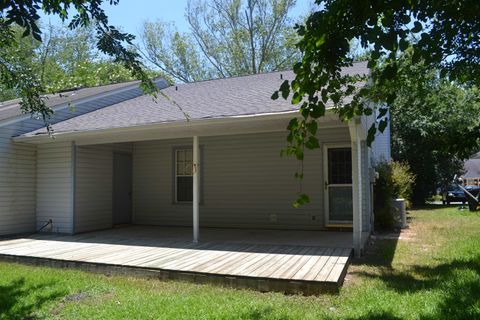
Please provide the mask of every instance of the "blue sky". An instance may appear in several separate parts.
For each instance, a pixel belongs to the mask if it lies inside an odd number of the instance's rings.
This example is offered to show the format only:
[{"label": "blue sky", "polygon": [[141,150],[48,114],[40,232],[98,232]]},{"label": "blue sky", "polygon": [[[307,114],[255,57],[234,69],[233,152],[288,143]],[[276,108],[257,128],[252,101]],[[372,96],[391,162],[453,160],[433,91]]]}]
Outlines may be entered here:
[{"label": "blue sky", "polygon": [[[135,35],[138,35],[142,25],[146,20],[154,21],[158,19],[168,22],[174,21],[180,31],[188,31],[188,25],[184,16],[187,0],[121,0],[117,6],[110,6],[107,0],[104,8],[109,18],[110,24],[121,28],[122,30]],[[313,0],[297,0],[296,6],[292,12],[292,19],[304,15],[310,7]],[[60,19],[43,15],[42,19],[45,23],[49,20],[54,24],[58,24]]]}]

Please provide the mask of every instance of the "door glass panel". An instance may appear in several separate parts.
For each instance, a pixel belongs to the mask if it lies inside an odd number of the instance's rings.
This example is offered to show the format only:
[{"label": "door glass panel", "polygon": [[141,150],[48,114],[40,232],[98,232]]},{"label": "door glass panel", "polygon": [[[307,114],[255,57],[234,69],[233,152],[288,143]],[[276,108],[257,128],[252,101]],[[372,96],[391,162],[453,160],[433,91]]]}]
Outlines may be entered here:
[{"label": "door glass panel", "polygon": [[352,158],[351,148],[347,147],[341,148],[329,148],[327,152],[328,160],[328,194],[329,222],[345,222],[350,223],[353,218],[352,195]]},{"label": "door glass panel", "polygon": [[329,148],[328,151],[328,184],[352,184],[352,173],[351,152],[351,148]]},{"label": "door glass panel", "polygon": [[353,217],[352,196],[352,186],[344,186],[340,187],[329,187],[329,221],[352,221]]}]

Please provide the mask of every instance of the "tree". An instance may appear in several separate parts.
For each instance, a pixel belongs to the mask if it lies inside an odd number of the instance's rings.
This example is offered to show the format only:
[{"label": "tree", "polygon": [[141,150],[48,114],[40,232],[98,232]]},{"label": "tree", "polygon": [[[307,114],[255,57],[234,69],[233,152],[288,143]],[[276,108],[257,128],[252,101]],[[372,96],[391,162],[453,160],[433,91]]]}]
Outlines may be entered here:
[{"label": "tree", "polygon": [[[422,62],[414,63],[412,51],[408,50],[397,61],[399,69],[396,80],[396,97],[390,106],[392,141],[392,156],[394,160],[408,163],[416,178],[412,199],[415,204],[423,204],[428,197],[439,187],[444,187],[452,181],[453,176],[461,171],[463,166],[463,160],[479,150],[480,144],[479,134],[480,130],[480,91],[475,87],[465,87],[441,78],[438,70],[431,69]],[[372,91],[381,93],[390,89],[377,84]]]},{"label": "tree", "polygon": [[[75,88],[108,84],[134,79],[131,74],[124,66],[101,54],[97,48],[93,28],[89,27],[81,27],[70,31],[65,25],[58,26],[49,25],[42,27],[44,38],[43,43],[36,40],[30,35],[23,38],[21,28],[15,26],[16,39],[18,44],[15,50],[8,54],[17,56],[17,65],[31,69],[38,77],[39,83],[46,93],[55,92]],[[0,101],[11,99],[20,97],[16,89],[2,90]],[[154,75],[147,70],[148,74]]]},{"label": "tree", "polygon": [[[305,147],[311,149],[319,148],[318,140],[315,136],[317,129],[317,119],[325,114],[325,109],[328,102],[333,102],[334,109],[344,121],[359,115],[372,114],[372,110],[362,102],[366,100],[385,105],[391,104],[396,98],[396,90],[399,73],[398,59],[400,53],[411,47],[413,62],[423,62],[427,68],[439,70],[439,77],[465,85],[480,85],[480,2],[473,0],[439,1],[429,0],[412,1],[396,0],[364,0],[360,1],[342,0],[316,1],[320,9],[309,16],[305,23],[297,28],[300,39],[298,47],[302,55],[302,60],[294,65],[295,79],[291,82],[285,81],[272,98],[278,98],[280,94],[285,98],[291,97],[292,103],[300,103],[301,120],[292,120],[286,153],[295,156],[299,160],[303,159]],[[352,64],[351,49],[351,39],[356,39],[363,49],[370,51],[368,66],[373,69],[371,76],[373,84],[359,89],[353,85],[360,79],[341,74],[341,68]],[[374,123],[368,132],[368,140],[370,144],[377,130],[383,131],[388,122],[387,118],[381,119],[387,114],[387,108],[381,108],[379,115],[379,124]],[[343,98],[348,95],[354,96],[351,102],[344,103]],[[385,91],[373,90],[378,83]],[[383,68],[374,68],[381,63]]]},{"label": "tree", "polygon": [[143,28],[141,35],[142,49],[145,58],[152,64],[175,79],[182,82],[190,82],[203,80],[217,77],[216,73],[204,58],[196,46],[194,38],[189,33],[179,33],[174,24],[158,21],[156,22],[145,22]]},{"label": "tree", "polygon": [[[46,104],[42,95],[45,91],[39,78],[33,69],[21,63],[18,57],[8,53],[10,51],[19,49],[19,44],[15,36],[14,27],[18,26],[22,28],[24,37],[31,34],[35,40],[42,42],[42,31],[38,25],[39,17],[38,11],[43,10],[46,14],[57,15],[64,21],[69,20],[69,12],[76,12],[67,25],[71,30],[92,25],[95,31],[96,46],[100,52],[112,57],[114,61],[122,64],[126,69],[130,71],[132,76],[142,80],[142,90],[155,95],[156,88],[144,69],[137,52],[133,51],[127,47],[133,43],[134,36],[120,31],[108,23],[108,18],[102,8],[103,0],[77,0],[73,1],[43,0],[20,1],[16,0],[5,0],[0,3],[0,83],[7,89],[14,89],[22,96],[21,107],[22,111],[34,114],[40,114],[49,129],[49,121],[52,111]],[[117,5],[119,0],[111,0],[110,4]]]},{"label": "tree", "polygon": [[[31,37],[22,37],[23,31],[19,28],[14,28],[11,30],[12,36],[16,38],[16,42],[15,46],[0,46],[0,57],[12,57],[8,60],[16,65],[16,68],[31,69],[33,62],[32,58],[34,55],[35,51],[38,47],[38,42]],[[3,101],[20,97],[19,96],[19,88],[16,86],[11,86],[0,80],[0,101]],[[0,79],[6,76],[0,72]]]},{"label": "tree", "polygon": [[[38,69],[37,73],[40,74],[40,82],[47,92],[54,92],[71,88],[101,85],[131,80],[134,79],[129,71],[121,64],[102,54],[96,47],[95,31],[92,26],[82,27],[72,30],[63,25],[58,27],[48,25],[43,32],[45,41],[40,44],[33,57]],[[149,74],[148,70],[144,71]]]},{"label": "tree", "polygon": [[190,33],[179,33],[173,24],[158,22],[149,22],[145,23],[141,37],[145,56],[153,64],[179,81],[188,82],[221,77],[227,77],[265,72],[291,68],[295,60],[299,58],[299,53],[295,46],[297,38],[289,13],[295,4],[295,0],[199,0],[195,1],[189,0],[186,15],[190,28]]}]

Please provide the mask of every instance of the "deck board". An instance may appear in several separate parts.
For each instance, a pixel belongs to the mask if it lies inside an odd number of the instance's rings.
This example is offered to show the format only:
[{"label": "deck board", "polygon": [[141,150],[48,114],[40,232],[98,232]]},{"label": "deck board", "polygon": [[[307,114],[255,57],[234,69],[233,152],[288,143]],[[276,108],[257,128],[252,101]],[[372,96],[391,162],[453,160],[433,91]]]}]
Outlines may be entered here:
[{"label": "deck board", "polygon": [[280,245],[260,243],[250,243],[215,241],[207,241],[195,244],[187,240],[157,238],[151,237],[117,237],[114,229],[103,232],[98,232],[72,236],[58,235],[37,235],[16,239],[0,240],[0,258],[12,257],[76,263],[106,267],[110,266],[134,268],[138,270],[155,270],[179,274],[201,274],[205,276],[225,277],[230,282],[234,279],[244,279],[240,284],[259,289],[268,280],[277,281],[271,286],[275,289],[284,288],[287,292],[290,285],[295,290],[309,290],[316,285],[342,283],[349,263],[352,248],[306,245]]},{"label": "deck board", "polygon": [[292,279],[304,279],[307,275],[318,262],[322,257],[322,255],[326,252],[326,248],[317,248],[313,255],[310,255],[308,261],[294,274],[289,278]]},{"label": "deck board", "polygon": [[310,281],[314,281],[319,272],[322,270],[325,265],[325,264],[335,249],[333,248],[327,248],[325,252],[316,263],[312,267],[302,279],[305,280]]},{"label": "deck board", "polygon": [[328,259],[323,267],[315,278],[315,280],[320,281],[326,281],[326,280],[328,276],[331,272],[335,265],[339,257],[339,253],[340,255],[342,250],[341,248],[335,248],[335,249],[331,255]]}]

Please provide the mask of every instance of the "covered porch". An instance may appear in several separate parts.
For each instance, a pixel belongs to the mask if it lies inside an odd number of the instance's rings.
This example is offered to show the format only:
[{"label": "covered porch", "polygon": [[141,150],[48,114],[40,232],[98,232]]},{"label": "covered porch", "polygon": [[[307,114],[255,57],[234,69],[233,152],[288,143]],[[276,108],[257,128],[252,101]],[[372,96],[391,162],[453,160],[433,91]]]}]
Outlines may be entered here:
[{"label": "covered porch", "polygon": [[[318,137],[323,148],[308,153],[304,162],[305,177],[300,184],[293,177],[300,164],[295,159],[279,156],[279,151],[285,147],[285,126],[296,112],[280,113],[198,121],[165,123],[132,127],[95,130],[91,129],[57,133],[54,140],[45,135],[29,134],[13,138],[17,143],[37,143],[37,229],[49,221],[53,222],[44,231],[73,234],[107,228],[124,223],[167,226],[190,226],[193,243],[203,239],[199,227],[211,227],[310,230],[344,229],[351,230],[350,245],[359,256],[372,224],[369,171],[369,155],[365,142],[366,119],[357,119],[348,124],[340,121],[334,113],[329,113],[319,121]],[[292,208],[292,201],[300,189],[309,194],[312,202],[298,209]]]},{"label": "covered porch", "polygon": [[[285,147],[285,128],[294,112],[228,119],[218,119],[101,130],[74,131],[57,134],[55,140],[45,135],[27,135],[14,138],[18,143],[37,143],[37,227],[54,234],[42,234],[5,243],[0,254],[6,258],[90,268],[107,272],[118,269],[155,275],[167,278],[215,279],[223,283],[234,282],[236,286],[290,292],[300,291],[307,293],[341,285],[352,252],[359,256],[371,229],[368,171],[368,154],[364,139],[365,123],[360,119],[349,124],[343,123],[333,113],[321,119],[317,135],[323,148],[308,153],[304,162],[305,174],[301,187],[311,198],[311,203],[295,210],[291,203],[300,187],[293,177],[300,164],[294,159],[279,156],[279,151]],[[332,149],[338,155],[330,158]]]}]

